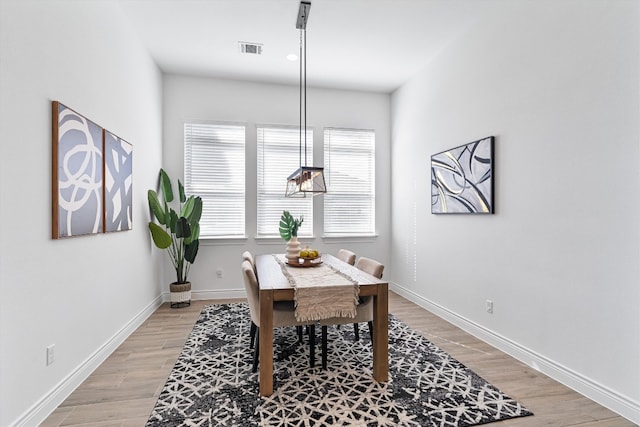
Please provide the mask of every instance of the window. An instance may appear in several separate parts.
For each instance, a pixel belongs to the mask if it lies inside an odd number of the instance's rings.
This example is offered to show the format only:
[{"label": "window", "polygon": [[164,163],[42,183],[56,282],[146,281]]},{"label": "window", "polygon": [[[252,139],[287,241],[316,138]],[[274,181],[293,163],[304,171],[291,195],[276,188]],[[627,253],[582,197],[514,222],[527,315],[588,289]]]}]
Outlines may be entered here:
[{"label": "window", "polygon": [[185,154],[184,159],[185,193],[201,196],[203,203],[203,211],[200,227],[200,238],[245,237],[245,126],[221,123],[185,123],[184,128]]},{"label": "window", "polygon": [[[298,127],[275,126],[262,126],[258,125],[257,130],[257,230],[257,237],[279,237],[279,222],[283,210],[288,210],[296,218],[303,216],[305,220],[298,232],[298,237],[313,237],[313,197],[299,198],[284,198],[287,177],[300,166],[300,131]],[[307,127],[307,164],[313,164],[313,130]],[[304,145],[301,159],[304,166]]]},{"label": "window", "polygon": [[371,130],[364,130],[325,128],[324,135],[325,176],[327,183],[328,192],[324,197],[324,236],[330,237],[353,236],[370,236],[375,234],[375,132]]}]

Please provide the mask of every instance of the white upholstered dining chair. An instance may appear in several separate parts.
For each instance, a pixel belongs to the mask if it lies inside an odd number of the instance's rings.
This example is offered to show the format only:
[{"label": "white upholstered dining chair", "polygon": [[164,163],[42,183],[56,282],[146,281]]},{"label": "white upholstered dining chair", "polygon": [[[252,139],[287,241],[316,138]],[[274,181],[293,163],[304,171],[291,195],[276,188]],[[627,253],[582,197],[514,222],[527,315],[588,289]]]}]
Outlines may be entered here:
[{"label": "white upholstered dining chair", "polygon": [[[242,255],[243,261],[245,260],[250,262],[257,277],[257,271],[256,267],[255,260],[251,252],[245,250]],[[255,337],[257,330],[257,326],[252,320],[250,327],[250,348],[254,348]],[[297,330],[300,342],[302,342],[302,327],[298,325]]]},{"label": "white upholstered dining chair", "polygon": [[[354,323],[354,333],[359,340],[358,328],[358,324],[364,322],[368,323],[369,333],[373,343],[373,296],[361,297],[357,309],[356,318],[337,317],[326,319],[320,321],[322,332],[321,343],[322,341],[322,367],[326,370],[327,360],[327,327],[330,325],[337,325]],[[384,265],[372,259],[365,257],[360,257],[356,264],[357,268],[381,280],[383,273]]]},{"label": "white upholstered dining chair", "polygon": [[245,260],[249,261],[255,272],[255,261],[253,256],[251,252],[247,251],[244,251],[242,255],[243,261]]},{"label": "white upholstered dining chair", "polygon": [[[243,262],[244,261],[248,261],[251,265],[254,271],[254,273],[256,273],[256,269],[255,262],[253,255],[248,251],[244,251],[242,255]],[[256,324],[252,321],[250,327],[250,348],[254,347],[255,336],[256,334],[257,328]]]},{"label": "white upholstered dining chair", "polygon": [[[256,372],[258,364],[259,354],[260,303],[259,298],[259,286],[253,265],[247,260],[243,260],[242,265],[242,271],[252,324],[256,326],[256,330],[255,337],[257,337],[254,349],[252,372]],[[292,301],[276,301],[273,305],[273,327],[297,326],[299,337],[301,337],[301,327],[309,324],[310,350],[310,363],[313,368],[314,364],[315,330],[315,323],[303,322],[297,321],[295,317],[295,308]]]},{"label": "white upholstered dining chair", "polygon": [[353,252],[349,250],[345,249],[340,249],[337,254],[337,258],[350,265],[354,265],[356,260],[356,254]]},{"label": "white upholstered dining chair", "polygon": [[359,269],[379,279],[381,279],[383,275],[384,265],[372,259],[365,257],[360,257],[355,265]]},{"label": "white upholstered dining chair", "polygon": [[[354,265],[356,260],[356,254],[350,250],[344,249],[340,249],[337,254],[337,258],[346,263],[350,265]],[[355,340],[359,340],[359,328],[358,323],[353,323],[354,332]],[[336,325],[339,329],[340,324]],[[360,303],[363,302],[361,298]]]}]

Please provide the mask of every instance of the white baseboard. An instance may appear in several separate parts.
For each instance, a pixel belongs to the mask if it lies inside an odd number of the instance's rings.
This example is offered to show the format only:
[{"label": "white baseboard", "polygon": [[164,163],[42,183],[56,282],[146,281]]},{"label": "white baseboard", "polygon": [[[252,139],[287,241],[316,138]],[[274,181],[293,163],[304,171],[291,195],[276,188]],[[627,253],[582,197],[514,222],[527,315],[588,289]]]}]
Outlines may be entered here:
[{"label": "white baseboard", "polygon": [[[244,289],[226,289],[224,290],[202,290],[192,291],[191,298],[193,300],[204,300],[225,299],[242,298],[246,298],[246,293]],[[170,302],[170,292],[165,292],[163,295],[163,302]]]},{"label": "white baseboard", "polygon": [[40,400],[31,407],[10,425],[17,427],[27,427],[40,425],[71,393],[99,367],[102,362],[117,349],[119,345],[145,321],[162,303],[162,297],[158,296],[114,335],[61,381]]},{"label": "white baseboard", "polygon": [[542,355],[488,329],[417,294],[395,283],[390,283],[390,289],[398,294],[471,334],[485,342],[508,354],[529,366],[617,413],[635,423],[640,425],[640,403],[609,388],[589,378]]}]

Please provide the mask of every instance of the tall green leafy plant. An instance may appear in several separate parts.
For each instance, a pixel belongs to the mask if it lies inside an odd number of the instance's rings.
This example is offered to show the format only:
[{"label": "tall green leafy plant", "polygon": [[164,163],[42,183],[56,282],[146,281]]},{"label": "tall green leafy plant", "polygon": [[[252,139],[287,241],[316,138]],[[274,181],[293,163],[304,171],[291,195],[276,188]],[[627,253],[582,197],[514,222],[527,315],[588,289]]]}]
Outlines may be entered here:
[{"label": "tall green leafy plant", "polygon": [[279,224],[279,231],[280,235],[285,241],[289,241],[293,237],[297,237],[297,232],[303,221],[303,215],[298,219],[296,219],[291,215],[289,211],[283,211]]},{"label": "tall green leafy plant", "polygon": [[199,223],[202,213],[202,200],[200,196],[192,196],[186,197],[182,183],[178,179],[178,196],[177,203],[172,204],[176,206],[177,211],[170,205],[175,200],[171,180],[163,169],[160,169],[160,186],[162,201],[155,190],[148,190],[148,201],[150,209],[157,222],[150,221],[148,226],[155,245],[160,249],[167,249],[170,258],[176,272],[176,283],[181,284],[187,283],[189,270],[198,253],[200,229]]}]

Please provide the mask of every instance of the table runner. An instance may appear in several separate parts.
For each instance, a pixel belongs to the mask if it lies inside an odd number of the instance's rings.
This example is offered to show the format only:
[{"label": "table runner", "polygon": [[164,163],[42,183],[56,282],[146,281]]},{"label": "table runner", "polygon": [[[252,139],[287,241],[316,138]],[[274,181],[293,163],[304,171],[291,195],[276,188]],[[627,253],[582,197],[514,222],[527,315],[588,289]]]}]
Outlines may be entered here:
[{"label": "table runner", "polygon": [[358,303],[359,289],[358,282],[350,276],[327,264],[323,264],[316,267],[303,268],[299,267],[291,267],[286,264],[282,255],[273,254],[275,258],[281,267],[283,273],[294,288],[295,310],[295,316],[297,320],[302,322],[320,320],[335,317],[343,317],[354,318],[356,314],[356,307]]}]

